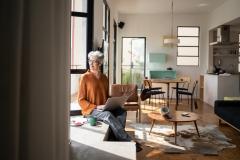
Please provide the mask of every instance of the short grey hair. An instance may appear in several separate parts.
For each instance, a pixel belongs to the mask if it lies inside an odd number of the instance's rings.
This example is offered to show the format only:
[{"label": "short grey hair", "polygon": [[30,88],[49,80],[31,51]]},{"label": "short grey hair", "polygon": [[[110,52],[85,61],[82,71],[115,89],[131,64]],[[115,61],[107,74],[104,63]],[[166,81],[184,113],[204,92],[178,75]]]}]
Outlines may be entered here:
[{"label": "short grey hair", "polygon": [[90,53],[89,51],[88,58],[89,60],[93,59],[97,59],[95,60],[99,61],[100,64],[103,64],[104,57],[103,53],[102,53],[99,51],[91,51]]}]

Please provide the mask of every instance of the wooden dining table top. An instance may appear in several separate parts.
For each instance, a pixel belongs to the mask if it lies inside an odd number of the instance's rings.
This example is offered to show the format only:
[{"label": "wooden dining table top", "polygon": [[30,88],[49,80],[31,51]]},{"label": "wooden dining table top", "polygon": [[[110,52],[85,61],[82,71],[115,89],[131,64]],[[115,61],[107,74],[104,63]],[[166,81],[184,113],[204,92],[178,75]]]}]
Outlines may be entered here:
[{"label": "wooden dining table top", "polygon": [[151,82],[154,83],[178,83],[185,82],[183,80],[179,79],[151,79]]}]

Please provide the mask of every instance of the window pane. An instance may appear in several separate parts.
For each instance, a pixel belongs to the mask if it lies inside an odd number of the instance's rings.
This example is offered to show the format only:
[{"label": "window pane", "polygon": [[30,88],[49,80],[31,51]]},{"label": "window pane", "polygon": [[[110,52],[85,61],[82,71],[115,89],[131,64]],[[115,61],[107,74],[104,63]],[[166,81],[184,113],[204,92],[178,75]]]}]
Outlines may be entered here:
[{"label": "window pane", "polygon": [[144,66],[140,66],[131,68],[130,66],[122,66],[122,84],[137,84],[138,88],[141,88],[142,82],[144,78]]},{"label": "window pane", "polygon": [[72,3],[71,10],[77,12],[83,12],[87,13],[87,1],[89,0],[72,0]]},{"label": "window pane", "polygon": [[105,27],[108,34],[109,32],[109,15],[110,17],[109,9],[107,7],[106,16],[106,26]]},{"label": "window pane", "polygon": [[199,36],[199,28],[197,27],[178,27],[178,36]]},{"label": "window pane", "polygon": [[104,3],[103,4],[103,17],[102,15],[103,19],[102,18],[103,22],[102,21],[103,25],[104,30],[105,28],[105,17],[106,19],[105,12],[105,7],[106,7]]},{"label": "window pane", "polygon": [[130,38],[123,38],[123,45],[121,45],[125,47],[122,48],[122,65],[131,65],[131,52],[132,54],[131,47],[131,43],[132,39]]},{"label": "window pane", "polygon": [[[239,35],[239,44],[240,42],[240,33]],[[240,44],[239,45],[240,47]]]},{"label": "window pane", "polygon": [[178,38],[180,41],[181,42],[177,45],[180,46],[198,46],[198,37],[179,37]]},{"label": "window pane", "polygon": [[140,65],[140,66],[144,64],[144,60],[145,46],[145,39],[141,38],[133,38],[131,43],[132,49],[131,48],[132,52],[132,65]]},{"label": "window pane", "polygon": [[79,82],[81,75],[82,74],[71,74],[71,104],[70,109],[71,111],[76,110],[80,110],[80,107],[77,100],[77,96],[79,87]]},{"label": "window pane", "polygon": [[86,44],[87,24],[87,19],[83,17],[72,17],[71,20],[71,25],[72,23],[71,30],[71,69],[86,69],[86,54],[87,56]]},{"label": "window pane", "polygon": [[198,56],[198,47],[178,47],[178,56]]},{"label": "window pane", "polygon": [[145,44],[145,39],[141,38],[123,38],[123,44],[122,61],[122,65],[143,65],[144,63]]},{"label": "window pane", "polygon": [[177,65],[183,65],[194,66],[198,66],[198,57],[177,57]]},{"label": "window pane", "polygon": [[109,53],[108,55],[109,51],[108,53],[109,49],[109,43],[105,41],[103,42],[104,44],[103,43],[104,47],[104,50],[103,48],[104,52],[104,54],[103,52],[104,56],[103,69],[103,73],[107,76],[108,76],[109,68]]},{"label": "window pane", "polygon": [[138,85],[138,87],[141,87],[142,82],[144,75],[145,65],[144,67],[145,47],[145,38],[141,38],[135,37],[137,38],[123,38],[122,53],[122,67],[121,65],[122,73],[122,84],[129,84],[133,83]]}]

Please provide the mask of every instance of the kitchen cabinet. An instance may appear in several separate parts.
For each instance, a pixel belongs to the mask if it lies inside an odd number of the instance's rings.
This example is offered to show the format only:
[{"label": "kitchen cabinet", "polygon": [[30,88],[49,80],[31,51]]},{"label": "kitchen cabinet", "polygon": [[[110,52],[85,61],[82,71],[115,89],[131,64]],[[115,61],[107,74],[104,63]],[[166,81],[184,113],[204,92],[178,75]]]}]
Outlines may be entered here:
[{"label": "kitchen cabinet", "polygon": [[216,67],[220,68],[226,72],[231,73],[237,73],[238,71],[238,55],[239,57],[238,50],[238,43],[234,43],[230,44],[225,44],[213,45],[213,63]]},{"label": "kitchen cabinet", "polygon": [[224,72],[235,74],[239,72],[238,70],[239,60],[239,41],[240,39],[238,30],[237,32],[235,28],[234,30],[234,26],[228,25],[224,25],[216,28],[212,30],[210,30],[209,35],[210,44],[209,45],[209,72],[218,72],[220,69],[222,72],[226,71]]},{"label": "kitchen cabinet", "polygon": [[209,105],[214,106],[215,99],[216,100],[223,100],[225,96],[226,97],[236,97],[240,96],[239,85],[239,75],[233,75],[227,76],[221,75],[205,74],[204,77],[204,102],[208,103]]}]

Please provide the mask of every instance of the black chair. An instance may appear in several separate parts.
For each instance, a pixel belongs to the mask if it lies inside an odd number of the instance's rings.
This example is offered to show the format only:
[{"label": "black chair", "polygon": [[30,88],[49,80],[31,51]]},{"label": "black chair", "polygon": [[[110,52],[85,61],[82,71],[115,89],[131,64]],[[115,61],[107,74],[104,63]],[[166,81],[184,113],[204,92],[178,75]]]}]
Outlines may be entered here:
[{"label": "black chair", "polygon": [[178,96],[185,95],[187,95],[189,99],[189,96],[191,96],[191,111],[193,111],[193,102],[195,106],[195,110],[196,109],[198,108],[196,100],[194,98],[194,93],[197,93],[197,89],[198,81],[195,81],[193,85],[193,88],[191,92],[186,91],[182,90],[178,90]]},{"label": "black chair", "polygon": [[[188,91],[191,80],[190,77],[182,77],[178,78],[182,81],[181,83],[182,85],[178,87],[178,90],[181,91]],[[171,98],[170,96],[170,101],[172,101],[173,93],[175,89],[176,91],[176,87],[171,87],[172,89]],[[183,98],[181,97],[180,97],[181,99]]]},{"label": "black chair", "polygon": [[146,79],[144,79],[143,86],[143,91],[141,92],[144,92],[148,94],[149,96],[150,94],[149,100],[149,104],[152,97],[153,95],[155,98],[155,105],[156,103],[156,99],[157,97],[155,96],[159,95],[159,100],[161,95],[162,95],[162,99],[164,99],[164,94],[165,92],[161,90],[163,88],[159,87],[152,87],[152,84],[150,80]]}]

